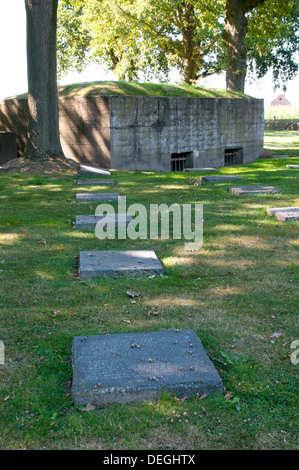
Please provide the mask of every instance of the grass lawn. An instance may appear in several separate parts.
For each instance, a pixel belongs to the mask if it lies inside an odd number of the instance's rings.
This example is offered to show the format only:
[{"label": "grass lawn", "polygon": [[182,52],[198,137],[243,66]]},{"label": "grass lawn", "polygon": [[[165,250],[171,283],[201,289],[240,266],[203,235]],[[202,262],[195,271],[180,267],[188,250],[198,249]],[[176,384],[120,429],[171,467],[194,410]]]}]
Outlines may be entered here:
[{"label": "grass lawn", "polygon": [[[102,95],[115,95],[148,96],[164,96],[191,97],[214,98],[218,97],[227,98],[249,98],[249,95],[238,92],[233,92],[228,90],[209,88],[184,84],[178,85],[162,84],[116,81],[96,81],[92,82],[88,82],[76,83],[58,87],[59,96],[79,96]],[[17,95],[16,98],[26,98],[27,94]]]},{"label": "grass lawn", "polygon": [[272,131],[268,130],[270,131],[265,131],[264,140],[265,151],[270,151],[273,156],[276,154],[287,155],[298,155],[299,151],[299,140],[298,131]]},{"label": "grass lawn", "polygon": [[[298,366],[291,363],[291,343],[298,338],[298,222],[280,223],[266,214],[267,207],[299,205],[299,173],[285,167],[288,162],[299,164],[298,142],[291,150],[295,158],[258,160],[252,164],[220,169],[221,174],[238,174],[244,178],[244,184],[270,184],[283,190],[280,195],[230,196],[226,188],[232,183],[204,183],[200,186],[189,185],[189,176],[198,174],[113,171],[114,191],[127,196],[127,203],[181,203],[202,203],[204,207],[204,244],[199,252],[185,252],[183,240],[98,240],[92,232],[73,229],[72,224],[78,214],[94,214],[96,203],[75,204],[75,194],[78,190],[74,183],[78,175],[67,173],[56,175],[0,175],[0,338],[5,344],[5,365],[0,365],[0,405],[1,425],[0,448],[8,449],[296,449],[298,442]],[[181,399],[165,394],[157,401],[119,405],[89,411],[73,403],[69,390],[72,377],[71,346],[74,335],[149,331],[172,328],[194,329],[220,374],[226,389],[224,394],[205,398]],[[79,250],[154,249],[165,268],[165,275],[146,279],[132,278],[79,281],[76,272]],[[134,304],[125,292],[130,289],[143,294]],[[83,191],[99,191],[97,187],[85,187]],[[269,143],[273,136],[269,131],[266,135]]]}]

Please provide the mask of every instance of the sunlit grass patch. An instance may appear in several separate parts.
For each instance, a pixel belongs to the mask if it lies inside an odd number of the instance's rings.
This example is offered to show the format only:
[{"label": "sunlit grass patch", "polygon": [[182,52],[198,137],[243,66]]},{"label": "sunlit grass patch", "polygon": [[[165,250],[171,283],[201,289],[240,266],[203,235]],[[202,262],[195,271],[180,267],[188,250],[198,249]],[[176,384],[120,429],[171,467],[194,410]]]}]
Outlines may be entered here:
[{"label": "sunlit grass patch", "polygon": [[[267,215],[266,208],[298,204],[298,174],[285,166],[290,162],[299,162],[299,153],[295,145],[292,158],[258,160],[250,164],[220,170],[224,173],[235,173],[243,177],[245,184],[274,184],[283,191],[280,195],[235,198],[227,193],[228,184],[198,186],[188,185],[189,174],[171,173],[112,171],[119,192],[126,193],[128,204],[142,202],[148,210],[151,203],[181,204],[202,203],[204,211],[204,237],[202,249],[192,252],[184,251],[185,240],[98,240],[93,231],[73,229],[73,222],[78,214],[94,214],[97,204],[75,204],[76,177],[65,175],[54,182],[49,176],[0,175],[0,339],[6,343],[6,363],[0,369],[1,448],[8,449],[206,449],[295,449],[297,445],[296,427],[297,397],[296,367],[290,362],[291,342],[298,338],[298,222],[285,224]],[[173,329],[194,329],[220,374],[226,389],[225,393],[215,397],[181,399],[164,393],[160,400],[96,408],[88,412],[73,403],[70,391],[72,377],[71,350],[73,336]],[[146,278],[95,279],[80,282],[77,273],[79,251],[106,250],[153,249],[164,265],[165,275]],[[282,140],[295,139],[296,135],[280,133]],[[139,294],[135,299],[127,295],[130,290]]]}]

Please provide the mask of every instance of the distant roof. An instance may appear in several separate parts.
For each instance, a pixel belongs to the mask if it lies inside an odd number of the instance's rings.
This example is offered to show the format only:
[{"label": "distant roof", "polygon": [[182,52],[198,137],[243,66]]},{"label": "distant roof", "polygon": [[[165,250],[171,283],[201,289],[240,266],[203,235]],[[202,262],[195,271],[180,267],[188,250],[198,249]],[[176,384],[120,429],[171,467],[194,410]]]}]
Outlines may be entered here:
[{"label": "distant roof", "polygon": [[285,98],[285,94],[281,94],[271,102],[271,106],[291,106],[291,102],[289,101]]}]

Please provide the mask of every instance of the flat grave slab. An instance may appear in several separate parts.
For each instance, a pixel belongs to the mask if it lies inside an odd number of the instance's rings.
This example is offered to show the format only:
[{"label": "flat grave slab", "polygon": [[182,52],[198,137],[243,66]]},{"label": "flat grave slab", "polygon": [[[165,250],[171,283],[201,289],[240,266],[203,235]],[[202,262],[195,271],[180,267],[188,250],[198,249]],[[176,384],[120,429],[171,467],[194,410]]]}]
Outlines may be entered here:
[{"label": "flat grave slab", "polygon": [[87,179],[85,180],[77,180],[77,185],[80,186],[101,186],[114,185],[114,181],[110,179],[98,179],[90,180],[92,179]]},{"label": "flat grave slab", "polygon": [[252,185],[248,186],[230,187],[228,189],[229,193],[237,195],[248,194],[270,194],[281,193],[281,190],[278,189],[271,186],[263,185]]},{"label": "flat grave slab", "polygon": [[90,166],[91,165],[80,164],[80,170],[81,174],[94,175],[111,176],[111,172],[108,169]]},{"label": "flat grave slab", "polygon": [[107,277],[117,278],[129,275],[132,276],[144,277],[157,274],[164,274],[164,269],[153,250],[137,250],[135,251],[87,251],[79,253],[79,276],[80,280],[84,280],[92,278]]},{"label": "flat grave slab", "polygon": [[98,222],[104,218],[108,224],[113,222],[115,225],[115,227],[122,226],[127,226],[129,222],[133,220],[132,217],[126,214],[109,214],[105,216],[103,215],[82,215],[76,216],[75,227],[76,229],[84,228],[94,230]]},{"label": "flat grave slab", "polygon": [[197,171],[206,172],[204,171],[209,172],[215,172],[219,171],[219,170],[215,168],[211,168],[205,167],[201,168],[197,167],[199,168],[185,168],[184,171],[187,172]]},{"label": "flat grave slab", "polygon": [[242,178],[240,177],[235,176],[231,175],[213,175],[209,176],[202,176],[199,178],[203,181],[214,182],[222,182],[234,180],[242,180]]},{"label": "flat grave slab", "polygon": [[110,403],[123,403],[156,399],[160,397],[163,389],[179,398],[197,396],[201,396],[206,393],[210,395],[223,390],[223,385],[220,377],[198,338],[192,330],[170,330],[164,331],[133,333],[98,335],[85,337],[74,336],[72,353],[73,371],[72,396],[76,404],[91,404],[104,406]]},{"label": "flat grave slab", "polygon": [[293,169],[299,169],[299,165],[293,165],[289,164],[291,165],[286,165],[286,167]]},{"label": "flat grave slab", "polygon": [[77,193],[76,196],[76,202],[91,202],[113,201],[117,201],[119,197],[120,197],[118,193]]},{"label": "flat grave slab", "polygon": [[273,216],[279,221],[286,222],[288,221],[299,220],[299,207],[283,207],[279,208],[268,208],[267,211],[268,215]]}]

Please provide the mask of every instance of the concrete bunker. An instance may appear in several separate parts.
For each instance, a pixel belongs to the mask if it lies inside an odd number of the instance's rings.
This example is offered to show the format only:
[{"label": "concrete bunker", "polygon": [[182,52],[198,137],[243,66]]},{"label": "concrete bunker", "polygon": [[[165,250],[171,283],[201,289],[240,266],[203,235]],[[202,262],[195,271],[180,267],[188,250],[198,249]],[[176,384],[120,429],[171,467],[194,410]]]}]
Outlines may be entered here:
[{"label": "concrete bunker", "polygon": [[[262,99],[246,98],[206,98],[182,97],[95,95],[91,96],[59,97],[59,122],[62,147],[66,156],[84,164],[106,168],[133,170],[172,171],[181,171],[185,168],[219,167],[236,165],[253,161],[263,153],[264,115],[264,103]],[[28,126],[28,105],[26,99],[12,99],[0,103],[0,131],[14,132],[16,136],[18,155],[22,155],[25,146]]]},{"label": "concrete bunker", "polygon": [[193,152],[183,152],[179,153],[172,153],[171,156],[171,166],[170,170],[173,171],[184,171],[185,168],[193,168]]},{"label": "concrete bunker", "polygon": [[226,148],[224,151],[224,166],[228,166],[239,165],[243,163],[243,148],[241,147],[239,148]]}]

